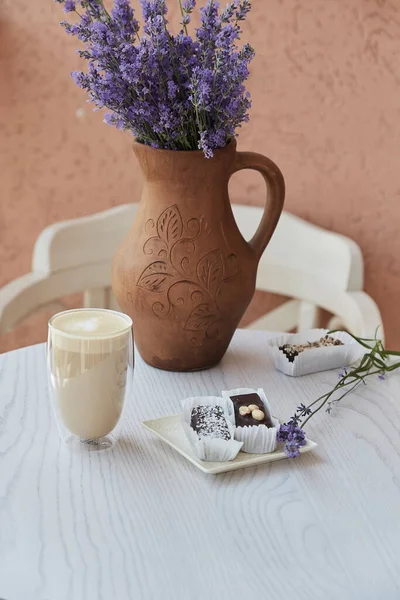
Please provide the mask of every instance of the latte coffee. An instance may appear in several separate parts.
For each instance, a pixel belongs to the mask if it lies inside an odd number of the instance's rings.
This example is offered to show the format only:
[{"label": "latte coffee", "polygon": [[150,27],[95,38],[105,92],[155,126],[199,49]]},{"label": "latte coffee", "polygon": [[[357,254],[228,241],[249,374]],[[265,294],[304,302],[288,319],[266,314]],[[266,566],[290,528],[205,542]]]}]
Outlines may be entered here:
[{"label": "latte coffee", "polygon": [[84,440],[96,440],[109,434],[115,427],[121,416],[125,396],[130,347],[132,321],[128,316],[112,311],[100,309],[80,309],[61,313],[52,318],[49,324],[49,335],[48,352],[50,375],[58,417],[69,432]]}]

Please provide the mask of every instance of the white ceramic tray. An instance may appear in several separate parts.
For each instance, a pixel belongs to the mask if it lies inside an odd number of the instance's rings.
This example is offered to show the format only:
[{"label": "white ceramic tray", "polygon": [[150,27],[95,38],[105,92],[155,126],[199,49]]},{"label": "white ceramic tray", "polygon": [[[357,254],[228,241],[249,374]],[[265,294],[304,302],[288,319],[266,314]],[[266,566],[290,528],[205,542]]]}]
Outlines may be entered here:
[{"label": "white ceramic tray", "polygon": [[[182,419],[182,415],[173,415],[157,419],[144,421],[141,423],[145,428],[157,436],[173,448],[203,472],[209,474],[215,474],[232,471],[248,467],[280,460],[288,458],[280,445],[274,452],[267,454],[248,454],[241,451],[234,460],[227,462],[206,462],[199,459],[194,455],[191,447],[181,424]],[[307,443],[304,447],[300,448],[300,453],[306,453],[316,448],[317,444],[309,439],[307,439]]]}]

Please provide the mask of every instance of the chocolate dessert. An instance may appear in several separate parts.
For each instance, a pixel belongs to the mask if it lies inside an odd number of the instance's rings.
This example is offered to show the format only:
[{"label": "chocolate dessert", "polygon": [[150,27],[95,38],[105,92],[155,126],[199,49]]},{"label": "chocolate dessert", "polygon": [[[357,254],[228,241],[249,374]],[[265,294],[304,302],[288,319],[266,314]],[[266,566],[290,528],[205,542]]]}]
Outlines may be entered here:
[{"label": "chocolate dessert", "polygon": [[235,416],[236,427],[265,425],[269,428],[274,427],[270,416],[264,406],[262,401],[257,393],[248,393],[250,394],[235,395],[237,396],[230,396],[234,406]]},{"label": "chocolate dessert", "polygon": [[230,441],[231,437],[226,419],[222,407],[217,405],[198,405],[192,409],[191,416],[191,420],[190,424],[192,428],[197,434],[199,438],[217,438]]},{"label": "chocolate dessert", "polygon": [[333,346],[343,345],[343,342],[328,335],[327,335],[314,342],[309,342],[302,344],[285,344],[279,347],[279,350],[283,352],[287,358],[289,362],[294,362],[295,357],[305,350],[315,348]]}]

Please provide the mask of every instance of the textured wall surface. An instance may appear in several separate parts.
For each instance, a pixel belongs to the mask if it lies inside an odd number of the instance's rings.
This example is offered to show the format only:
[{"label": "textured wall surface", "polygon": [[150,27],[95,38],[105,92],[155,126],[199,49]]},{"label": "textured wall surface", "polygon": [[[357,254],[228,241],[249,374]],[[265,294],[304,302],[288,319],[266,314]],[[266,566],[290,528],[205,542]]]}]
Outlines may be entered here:
[{"label": "textured wall surface", "polygon": [[[253,97],[251,121],[241,132],[238,148],[264,152],[279,164],[287,181],[287,209],[315,223],[353,237],[363,249],[366,266],[366,288],[382,309],[389,343],[400,347],[400,318],[398,308],[400,285],[400,170],[398,164],[400,137],[400,4],[393,0],[253,0],[253,10],[246,31],[257,51],[249,84]],[[69,72],[79,67],[79,59],[75,53],[75,40],[67,37],[58,25],[63,13],[51,0],[3,0],[0,6],[0,166],[1,179],[0,232],[0,285],[29,270],[32,247],[39,232],[47,225],[57,220],[84,215],[139,198],[140,178],[130,148],[131,138],[103,124],[101,115],[92,112],[83,93],[70,81]],[[262,204],[264,194],[262,179],[251,173],[242,173],[234,179],[233,200]],[[26,344],[44,338],[32,325],[0,342],[0,351],[22,342]],[[176,16],[176,0],[170,0],[171,20]]]}]

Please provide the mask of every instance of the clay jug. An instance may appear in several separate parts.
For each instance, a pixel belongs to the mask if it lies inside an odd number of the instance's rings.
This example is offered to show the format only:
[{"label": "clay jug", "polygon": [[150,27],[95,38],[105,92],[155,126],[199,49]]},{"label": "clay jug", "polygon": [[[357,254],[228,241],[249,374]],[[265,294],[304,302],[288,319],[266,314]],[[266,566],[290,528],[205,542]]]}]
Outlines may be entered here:
[{"label": "clay jug", "polygon": [[[225,353],[238,324],[254,294],[258,262],[276,227],[283,205],[285,189],[282,174],[273,162],[260,154],[236,151],[236,142],[232,141],[225,148],[215,151],[213,159],[206,159],[201,151],[173,151],[154,148],[135,142],[134,151],[144,175],[144,186],[138,212],[131,229],[115,257],[113,269],[113,289],[120,306],[133,320],[135,342],[142,357],[148,364],[164,370],[187,371],[208,368],[218,363]],[[262,174],[269,190],[263,217],[253,238],[248,243],[242,236],[234,219],[228,193],[228,183],[232,174],[243,169],[254,169]]]}]

